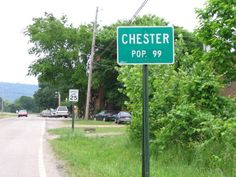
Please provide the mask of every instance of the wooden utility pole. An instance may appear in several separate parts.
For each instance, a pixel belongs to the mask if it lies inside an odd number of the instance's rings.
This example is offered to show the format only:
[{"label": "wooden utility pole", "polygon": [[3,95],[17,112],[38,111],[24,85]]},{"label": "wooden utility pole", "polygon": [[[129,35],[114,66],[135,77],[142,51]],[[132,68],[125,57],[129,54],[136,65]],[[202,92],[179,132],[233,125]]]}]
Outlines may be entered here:
[{"label": "wooden utility pole", "polygon": [[61,95],[59,91],[58,93],[58,106],[62,105],[61,104]]},{"label": "wooden utility pole", "polygon": [[58,106],[62,105],[61,104],[61,95],[59,91],[56,91],[55,93],[55,97],[59,98],[58,99]]},{"label": "wooden utility pole", "polygon": [[97,20],[98,10],[98,6],[96,9],[95,22],[94,20],[93,35],[92,44],[91,53],[89,61],[91,63],[87,63],[89,64],[89,67],[88,80],[87,93],[86,106],[85,115],[85,119],[88,120],[89,116],[89,106],[91,95],[91,91],[92,75],[92,71],[94,55],[95,45],[96,36],[97,28]]}]

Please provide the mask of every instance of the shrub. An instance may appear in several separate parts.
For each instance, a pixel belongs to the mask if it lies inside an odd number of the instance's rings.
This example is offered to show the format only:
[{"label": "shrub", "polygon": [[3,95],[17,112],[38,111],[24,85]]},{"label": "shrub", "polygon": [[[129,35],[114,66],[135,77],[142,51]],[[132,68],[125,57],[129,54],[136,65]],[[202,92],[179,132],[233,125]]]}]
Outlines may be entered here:
[{"label": "shrub", "polygon": [[[149,115],[151,148],[154,153],[166,150],[176,146],[193,151],[193,155],[196,153],[205,154],[205,149],[213,150],[217,148],[217,151],[209,153],[207,158],[199,158],[210,167],[223,167],[222,163],[231,156],[236,157],[232,152],[235,152],[235,131],[233,127],[235,126],[236,108],[234,100],[219,95],[219,93],[223,85],[221,76],[215,74],[211,63],[207,63],[203,60],[199,61],[199,55],[194,55],[190,56],[187,54],[178,61],[183,65],[175,66],[149,66]],[[119,74],[119,79],[124,85],[123,93],[130,99],[125,103],[132,113],[132,121],[129,133],[132,140],[140,142],[141,138],[142,104],[141,85],[142,71],[140,66],[126,66],[118,68]],[[184,62],[189,60],[192,61],[198,61],[200,62]]]}]

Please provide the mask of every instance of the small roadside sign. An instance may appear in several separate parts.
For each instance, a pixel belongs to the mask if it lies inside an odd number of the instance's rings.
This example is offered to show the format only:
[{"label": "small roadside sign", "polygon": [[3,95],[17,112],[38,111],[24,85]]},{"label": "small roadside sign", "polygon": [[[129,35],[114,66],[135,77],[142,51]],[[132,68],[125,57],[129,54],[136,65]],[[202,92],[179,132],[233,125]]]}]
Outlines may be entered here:
[{"label": "small roadside sign", "polygon": [[146,26],[148,27],[140,26],[122,26],[117,28],[117,63],[120,65],[142,65],[149,64],[147,65],[154,64],[174,64],[174,31],[173,27],[165,26]]},{"label": "small roadside sign", "polygon": [[79,90],[77,89],[69,89],[69,101],[74,102],[78,102],[79,98]]}]

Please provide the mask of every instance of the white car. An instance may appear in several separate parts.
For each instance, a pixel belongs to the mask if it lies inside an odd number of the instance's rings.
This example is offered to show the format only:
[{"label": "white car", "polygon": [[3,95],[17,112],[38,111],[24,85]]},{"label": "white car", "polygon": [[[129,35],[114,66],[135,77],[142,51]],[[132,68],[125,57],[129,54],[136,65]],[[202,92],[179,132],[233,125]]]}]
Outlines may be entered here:
[{"label": "white car", "polygon": [[69,112],[67,107],[65,106],[58,106],[55,112],[55,116],[58,117],[63,117],[67,118],[69,116]]}]

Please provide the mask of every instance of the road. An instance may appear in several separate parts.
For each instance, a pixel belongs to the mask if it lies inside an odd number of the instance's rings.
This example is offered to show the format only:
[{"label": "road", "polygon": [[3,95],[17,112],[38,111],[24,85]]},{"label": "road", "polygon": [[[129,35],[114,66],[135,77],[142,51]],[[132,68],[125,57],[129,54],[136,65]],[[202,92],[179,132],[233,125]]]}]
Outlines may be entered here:
[{"label": "road", "polygon": [[58,162],[54,157],[47,141],[47,135],[46,130],[48,126],[47,125],[53,126],[54,122],[58,125],[58,120],[51,120],[44,118],[30,116],[26,118],[14,118],[0,119],[0,177],[60,177],[64,176],[62,171],[59,167]]}]

